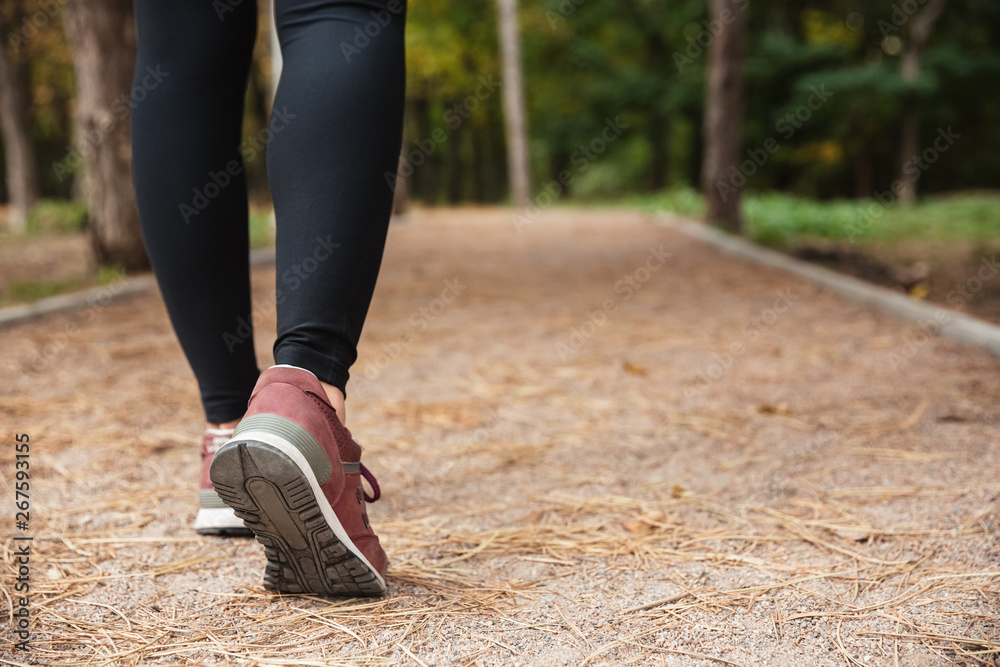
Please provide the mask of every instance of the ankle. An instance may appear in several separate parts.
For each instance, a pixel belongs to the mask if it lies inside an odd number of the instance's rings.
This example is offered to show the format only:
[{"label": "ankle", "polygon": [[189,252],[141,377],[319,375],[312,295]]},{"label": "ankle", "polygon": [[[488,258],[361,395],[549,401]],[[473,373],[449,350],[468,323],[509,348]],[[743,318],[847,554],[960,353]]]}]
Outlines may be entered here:
[{"label": "ankle", "polygon": [[238,423],[239,419],[226,422],[222,423],[217,423],[207,422],[206,429],[213,430],[233,430]]},{"label": "ankle", "polygon": [[[346,416],[345,395],[340,389],[334,386],[320,380],[320,383],[326,394],[329,403],[335,410],[339,418],[342,425],[346,426]],[[276,364],[273,368],[283,367],[306,371],[318,379],[315,373],[305,368],[288,364]]]},{"label": "ankle", "polygon": [[346,426],[346,412],[345,397],[342,391],[338,388],[325,382],[321,382],[331,406],[335,409],[342,425]]}]

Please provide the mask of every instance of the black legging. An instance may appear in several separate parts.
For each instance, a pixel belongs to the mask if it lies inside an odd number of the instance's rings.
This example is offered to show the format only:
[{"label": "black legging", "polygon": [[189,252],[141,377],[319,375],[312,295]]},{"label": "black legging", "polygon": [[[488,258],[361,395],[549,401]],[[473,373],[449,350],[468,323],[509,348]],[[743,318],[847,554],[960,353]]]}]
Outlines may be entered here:
[{"label": "black legging", "polygon": [[[277,283],[277,339],[274,346],[275,363],[304,367],[344,391],[379,270],[393,198],[392,182],[400,150],[404,89],[404,0],[275,0],[275,19],[284,63],[266,139],[268,177],[276,215]],[[132,112],[133,173],[144,239],[174,329],[197,378],[208,421],[219,423],[241,418],[258,373],[250,322],[251,310],[247,192],[241,156],[262,147],[255,138],[242,138],[243,103],[258,23],[255,0],[136,0],[138,59],[134,84],[146,93]]]}]

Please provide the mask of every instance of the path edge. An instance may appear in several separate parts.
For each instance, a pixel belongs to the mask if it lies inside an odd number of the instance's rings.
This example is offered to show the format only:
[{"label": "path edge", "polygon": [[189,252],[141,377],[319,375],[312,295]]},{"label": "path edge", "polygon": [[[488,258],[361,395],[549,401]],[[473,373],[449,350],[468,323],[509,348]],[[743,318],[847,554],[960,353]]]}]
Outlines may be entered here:
[{"label": "path edge", "polygon": [[742,237],[735,236],[701,222],[668,213],[656,213],[658,223],[698,240],[707,243],[728,254],[744,258],[769,267],[783,270],[808,279],[840,295],[901,319],[917,323],[951,340],[980,347],[1000,358],[1000,326],[939,306],[917,300],[905,295],[785,254],[756,244]]},{"label": "path edge", "polygon": [[[106,305],[110,302],[141,293],[156,287],[156,282],[153,274],[143,274],[123,278],[112,283],[65,294],[48,297],[29,303],[10,306],[0,309],[0,329],[12,327],[47,315],[81,308],[87,305],[94,304]],[[260,266],[275,263],[275,251],[273,247],[254,249],[250,253],[250,266]]]},{"label": "path edge", "polygon": [[[940,336],[982,348],[1000,358],[1000,326],[948,309],[913,299],[907,296],[755,244],[745,238],[734,236],[700,222],[672,214],[660,212],[654,215],[658,223],[713,246],[726,253],[806,278],[854,301],[872,306],[881,311],[904,320],[930,326]],[[148,290],[156,285],[155,278],[149,274],[124,278],[117,289],[107,285],[41,299],[32,303],[15,305],[0,309],[0,329],[10,327],[51,314],[66,311],[99,301],[103,304]],[[273,263],[275,259],[274,247],[254,249],[250,254],[250,266],[260,266]]]}]

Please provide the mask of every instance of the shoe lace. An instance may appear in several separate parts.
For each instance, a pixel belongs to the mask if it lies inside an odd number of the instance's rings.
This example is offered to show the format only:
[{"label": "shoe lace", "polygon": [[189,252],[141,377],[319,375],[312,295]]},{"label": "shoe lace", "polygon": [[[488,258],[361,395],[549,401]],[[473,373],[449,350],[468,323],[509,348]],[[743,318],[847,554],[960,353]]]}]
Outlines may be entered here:
[{"label": "shoe lace", "polygon": [[380,499],[381,493],[380,488],[374,475],[362,464],[360,464],[360,471],[365,480],[367,480],[373,491],[374,496],[369,496],[362,486],[363,497],[366,502],[372,503]]}]

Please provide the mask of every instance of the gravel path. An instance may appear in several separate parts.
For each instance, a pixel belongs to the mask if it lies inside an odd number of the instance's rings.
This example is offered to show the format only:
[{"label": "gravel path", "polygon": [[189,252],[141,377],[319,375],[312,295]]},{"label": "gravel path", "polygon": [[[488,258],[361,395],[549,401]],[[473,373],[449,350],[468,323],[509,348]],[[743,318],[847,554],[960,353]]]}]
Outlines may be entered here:
[{"label": "gravel path", "polygon": [[[390,556],[389,596],[371,601],[272,596],[262,589],[263,550],[252,540],[197,537],[189,528],[196,509],[200,415],[194,383],[155,292],[49,318],[0,332],[4,354],[0,417],[10,442],[1,460],[3,497],[14,498],[13,433],[31,436],[31,523],[30,596],[31,652],[13,651],[15,563],[12,516],[4,524],[0,664],[466,665],[904,665],[991,664],[1000,650],[1000,568],[997,538],[1000,370],[996,359],[826,293],[801,279],[728,257],[637,214],[609,211],[547,211],[517,232],[509,212],[471,209],[412,213],[392,227],[386,260],[349,391],[348,421],[385,493],[369,511]],[[255,270],[259,359],[268,365],[273,337],[273,269]]]}]

